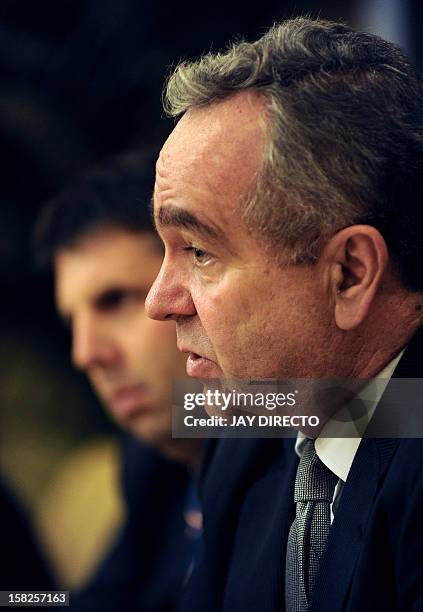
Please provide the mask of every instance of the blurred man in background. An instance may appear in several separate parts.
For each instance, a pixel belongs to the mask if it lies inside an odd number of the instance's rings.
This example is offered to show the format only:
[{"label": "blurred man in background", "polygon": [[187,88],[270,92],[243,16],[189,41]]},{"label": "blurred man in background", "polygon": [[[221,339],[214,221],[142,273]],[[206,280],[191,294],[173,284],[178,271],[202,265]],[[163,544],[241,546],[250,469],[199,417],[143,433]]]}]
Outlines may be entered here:
[{"label": "blurred man in background", "polygon": [[135,437],[126,437],[123,449],[123,487],[127,510],[127,521],[116,545],[90,583],[70,604],[74,610],[118,610],[125,609],[160,612],[173,609],[192,561],[194,542],[199,533],[201,517],[196,500],[193,474],[200,460],[201,447],[197,441],[171,440],[171,382],[184,376],[184,360],[176,348],[174,322],[153,322],[144,312],[144,300],[161,264],[163,254],[160,242],[151,227],[149,207],[154,171],[153,161],[141,155],[132,155],[87,174],[49,204],[42,214],[37,229],[37,246],[39,258],[54,267],[57,309],[72,332],[72,359],[75,366],[86,373],[96,393],[116,423]]}]

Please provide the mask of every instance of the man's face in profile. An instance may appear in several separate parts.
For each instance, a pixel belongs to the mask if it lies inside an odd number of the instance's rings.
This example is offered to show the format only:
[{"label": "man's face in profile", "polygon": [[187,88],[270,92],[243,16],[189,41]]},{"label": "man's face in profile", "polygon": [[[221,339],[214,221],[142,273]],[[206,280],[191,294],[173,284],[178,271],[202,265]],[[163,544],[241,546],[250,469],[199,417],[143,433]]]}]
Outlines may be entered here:
[{"label": "man's face in profile", "polygon": [[146,295],[160,267],[162,254],[153,234],[141,234],[113,228],[95,231],[83,238],[73,247],[59,251],[55,259],[56,287],[56,299],[59,312],[69,324],[72,335],[72,355],[74,364],[87,374],[96,392],[117,423],[145,441],[157,444],[169,440],[171,433],[170,400],[172,379],[184,376],[184,360],[176,348],[175,325],[173,320],[165,323],[153,321],[146,316],[144,304]]},{"label": "man's face in profile", "polygon": [[254,190],[266,150],[267,134],[265,100],[257,94],[244,92],[221,102],[190,111],[183,116],[166,143],[158,159],[154,203],[154,211],[157,228],[166,248],[166,255],[159,275],[147,298],[147,313],[153,318],[165,320],[171,318],[177,321],[178,348],[188,354],[187,371],[189,375],[202,378],[294,377],[318,375],[323,371],[330,324],[324,288],[314,266],[281,266],[271,252],[266,250],[258,237],[248,231],[242,217],[242,210]]}]

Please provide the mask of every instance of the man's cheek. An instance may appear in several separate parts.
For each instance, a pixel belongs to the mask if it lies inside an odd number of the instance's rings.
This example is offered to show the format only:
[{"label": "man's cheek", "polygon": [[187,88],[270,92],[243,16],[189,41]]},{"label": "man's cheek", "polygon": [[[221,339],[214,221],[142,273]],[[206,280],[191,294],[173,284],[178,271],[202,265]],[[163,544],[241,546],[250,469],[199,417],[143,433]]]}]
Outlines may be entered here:
[{"label": "man's cheek", "polygon": [[151,320],[138,332],[137,337],[138,351],[143,354],[154,355],[161,351],[171,351],[176,348],[176,329],[173,321],[155,321]]},{"label": "man's cheek", "polygon": [[221,365],[223,369],[227,366],[232,367],[237,360],[242,359],[243,353],[244,355],[248,347],[248,346],[240,332],[237,322],[234,320],[232,324],[228,321],[226,326],[222,326],[217,328],[213,338],[211,338],[212,343],[219,365]]},{"label": "man's cheek", "polygon": [[174,335],[176,336],[176,326],[174,321],[163,321],[149,320],[145,327],[148,332],[153,334],[157,334],[165,338]]},{"label": "man's cheek", "polygon": [[91,386],[95,393],[100,399],[102,402],[106,402],[107,398],[107,393],[106,386],[101,376],[89,374],[88,377]]}]

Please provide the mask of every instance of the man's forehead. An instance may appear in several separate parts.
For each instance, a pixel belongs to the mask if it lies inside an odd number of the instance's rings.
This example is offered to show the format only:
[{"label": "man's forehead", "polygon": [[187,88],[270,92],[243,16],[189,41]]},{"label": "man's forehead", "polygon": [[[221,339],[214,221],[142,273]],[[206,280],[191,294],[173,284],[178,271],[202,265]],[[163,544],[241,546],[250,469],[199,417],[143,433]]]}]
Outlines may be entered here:
[{"label": "man's forehead", "polygon": [[210,207],[223,209],[234,212],[238,205],[249,193],[254,185],[262,165],[267,134],[264,101],[259,95],[243,92],[224,101],[188,111],[181,119],[163,147],[158,160],[156,170],[155,201],[155,217],[158,224],[158,211],[164,206],[175,204],[185,207],[196,200],[209,203]]},{"label": "man's forehead", "polygon": [[267,131],[267,102],[262,95],[255,92],[247,91],[229,97],[221,101],[191,109],[184,114],[177,124],[162,148],[158,162],[158,167],[164,174],[168,166],[179,162],[181,152],[188,163],[193,163],[206,157],[211,163],[215,162],[219,163],[224,157],[228,157],[242,150],[245,157],[253,157],[263,152],[261,146],[265,143]]},{"label": "man's forehead", "polygon": [[158,247],[159,243],[153,232],[131,232],[117,229],[100,231],[89,235],[73,246],[61,249],[54,255],[56,288],[62,298],[71,299],[77,293],[83,294],[87,296],[92,295],[110,285],[118,285],[129,281],[136,282],[150,281],[151,274],[161,262],[161,251]]},{"label": "man's forehead", "polygon": [[206,164],[210,170],[214,168],[225,168],[230,151],[224,145],[224,136],[221,122],[219,117],[210,117],[210,121],[203,121],[204,117],[200,114],[187,114],[182,117],[161,150],[156,166],[156,185],[162,186],[168,178],[191,182],[197,169]]}]

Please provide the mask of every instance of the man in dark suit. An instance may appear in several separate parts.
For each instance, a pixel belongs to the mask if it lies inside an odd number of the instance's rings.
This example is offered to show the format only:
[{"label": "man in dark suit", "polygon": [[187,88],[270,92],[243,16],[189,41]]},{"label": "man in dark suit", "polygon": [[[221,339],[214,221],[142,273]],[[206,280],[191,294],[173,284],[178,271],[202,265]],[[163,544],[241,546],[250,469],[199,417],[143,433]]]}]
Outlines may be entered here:
[{"label": "man in dark suit", "polygon": [[126,521],[114,547],[83,590],[71,596],[71,609],[111,611],[125,609],[158,612],[166,612],[175,608],[193,559],[195,540],[200,530],[200,512],[195,492],[195,473],[200,461],[201,441],[172,440],[171,431],[171,381],[184,375],[184,362],[176,347],[174,322],[158,323],[147,318],[144,309],[145,297],[160,266],[162,255],[161,245],[151,226],[149,204],[154,173],[154,159],[135,152],[114,160],[85,174],[47,205],[41,216],[37,230],[37,246],[40,259],[54,267],[57,308],[72,332],[72,357],[74,365],[86,373],[97,395],[115,422],[127,432],[122,445],[122,484],[126,515]]},{"label": "man in dark suit", "polygon": [[[222,440],[210,446],[203,466],[201,488],[205,527],[202,547],[182,609],[197,612],[225,610],[303,612],[307,610],[423,610],[423,532],[419,520],[423,510],[422,427],[401,429],[417,439],[386,438],[392,427],[387,413],[397,395],[394,378],[422,376],[423,277],[421,273],[423,210],[423,95],[421,81],[399,48],[381,39],[335,23],[297,18],[274,27],[255,43],[237,43],[224,54],[211,54],[194,63],[183,63],[169,79],[165,99],[169,114],[182,117],[161,151],[157,166],[154,206],[155,223],[167,250],[163,265],[146,301],[147,314],[158,320],[176,319],[179,350],[188,353],[187,374],[203,379],[332,379],[349,381],[326,401],[311,390],[301,405],[305,419],[295,440]],[[418,405],[420,395],[404,402],[404,422]],[[346,420],[341,416],[358,405],[362,413]],[[318,426],[310,426],[313,414],[319,417]],[[360,430],[361,416],[369,427]]]}]

